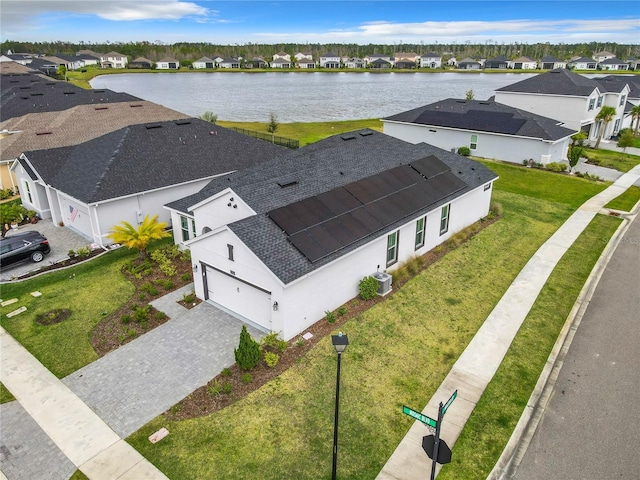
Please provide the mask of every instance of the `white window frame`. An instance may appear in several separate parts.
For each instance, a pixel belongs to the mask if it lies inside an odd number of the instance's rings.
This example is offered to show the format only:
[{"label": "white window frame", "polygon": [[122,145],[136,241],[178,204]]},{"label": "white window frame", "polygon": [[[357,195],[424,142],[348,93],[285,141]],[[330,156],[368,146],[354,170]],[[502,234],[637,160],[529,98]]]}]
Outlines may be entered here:
[{"label": "white window frame", "polygon": [[399,230],[391,233],[387,236],[386,265],[388,267],[394,264],[398,261]]},{"label": "white window frame", "polygon": [[450,214],[450,210],[451,204],[448,204],[443,206],[441,210],[440,231],[440,235],[441,235],[445,234],[448,230],[449,226]]},{"label": "white window frame", "polygon": [[188,241],[190,238],[189,223],[189,218],[185,216],[181,215],[180,216],[180,225],[181,231],[182,241]]},{"label": "white window frame", "polygon": [[427,217],[426,216],[419,218],[416,222],[416,227],[415,246],[415,250],[417,250],[425,245],[426,237],[426,231]]},{"label": "white window frame", "polygon": [[33,205],[33,201],[32,196],[30,189],[30,185],[28,181],[25,180],[24,182],[25,190],[26,193],[28,198],[28,202]]},{"label": "white window frame", "polygon": [[603,100],[603,96],[599,96],[597,102],[596,107],[599,108],[602,106]]},{"label": "white window frame", "polygon": [[[477,149],[478,139],[478,135],[474,134],[471,135],[470,146],[470,150],[475,150]],[[475,137],[475,142],[474,140]]]},{"label": "white window frame", "polygon": [[589,100],[588,111],[592,111],[594,108],[596,101],[596,99],[594,98],[590,98]]}]

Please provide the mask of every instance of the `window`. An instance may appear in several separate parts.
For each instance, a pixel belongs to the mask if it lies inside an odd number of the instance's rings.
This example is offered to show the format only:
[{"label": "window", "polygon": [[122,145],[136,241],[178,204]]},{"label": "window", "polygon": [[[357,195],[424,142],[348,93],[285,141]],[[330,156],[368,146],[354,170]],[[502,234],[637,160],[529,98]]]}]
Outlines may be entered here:
[{"label": "window", "polygon": [[615,120],[614,128],[613,130],[614,134],[617,134],[619,132],[620,120],[619,118]]},{"label": "window", "polygon": [[623,106],[625,104],[626,100],[626,95],[623,95],[621,98],[619,105],[619,106]]},{"label": "window", "polygon": [[189,240],[189,222],[188,218],[184,216],[180,216],[181,226],[182,237],[182,241],[186,241]]},{"label": "window", "polygon": [[470,149],[474,151],[477,147],[478,140],[478,136],[476,135],[471,135]]},{"label": "window", "polygon": [[486,191],[490,189],[491,187],[491,183],[487,183],[489,184],[485,184],[484,187],[484,191]]},{"label": "window", "polygon": [[389,266],[397,262],[398,258],[398,244],[399,232],[395,232],[388,235],[387,248],[387,260],[386,265]]},{"label": "window", "polygon": [[27,196],[28,202],[33,205],[33,201],[32,196],[30,190],[30,186],[28,182],[26,180],[24,183],[25,188],[25,192]]},{"label": "window", "polygon": [[424,246],[425,244],[426,219],[427,217],[423,217],[418,219],[416,223],[416,227],[415,248],[416,250]]},{"label": "window", "polygon": [[440,235],[445,234],[448,230],[449,225],[450,209],[450,204],[449,204],[442,207],[441,214]]},{"label": "window", "polygon": [[588,111],[590,111],[594,109],[595,102],[595,98],[591,98],[589,101],[589,104]]},{"label": "window", "polygon": [[233,245],[229,244],[227,244],[228,252],[228,258],[230,261],[234,261],[233,249]]},{"label": "window", "polygon": [[598,108],[601,107],[603,100],[603,96],[599,96],[598,98],[596,107]]}]

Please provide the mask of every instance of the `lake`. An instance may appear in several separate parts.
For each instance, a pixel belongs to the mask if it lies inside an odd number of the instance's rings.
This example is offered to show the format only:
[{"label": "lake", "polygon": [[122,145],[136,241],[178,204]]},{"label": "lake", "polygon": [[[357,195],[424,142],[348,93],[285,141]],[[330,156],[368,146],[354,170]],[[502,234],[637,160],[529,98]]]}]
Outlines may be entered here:
[{"label": "lake", "polygon": [[99,76],[90,81],[92,88],[105,88],[120,92],[125,92],[192,116],[199,116],[205,111],[212,111],[221,120],[247,122],[268,122],[271,111],[275,113],[280,123],[348,120],[385,117],[448,98],[465,98],[466,91],[473,90],[476,100],[485,100],[493,95],[495,89],[523,80],[537,74],[507,73],[430,73],[282,72],[210,72],[166,73],[116,74]]}]

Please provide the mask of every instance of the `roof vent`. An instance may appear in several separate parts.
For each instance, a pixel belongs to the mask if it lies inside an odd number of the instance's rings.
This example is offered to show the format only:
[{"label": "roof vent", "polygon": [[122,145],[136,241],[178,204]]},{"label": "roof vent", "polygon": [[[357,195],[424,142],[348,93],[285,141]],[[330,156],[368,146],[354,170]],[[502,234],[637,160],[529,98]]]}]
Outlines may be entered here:
[{"label": "roof vent", "polygon": [[41,92],[35,92],[31,93],[31,96],[41,96],[45,95]]},{"label": "roof vent", "polygon": [[356,139],[356,136],[354,135],[345,135],[340,137],[345,141],[352,140],[352,139]]},{"label": "roof vent", "polygon": [[177,120],[173,122],[177,125],[186,125],[191,124],[191,121],[187,119],[188,120]]},{"label": "roof vent", "polygon": [[131,104],[130,107],[133,108],[139,107],[143,107],[143,105],[141,104]]},{"label": "roof vent", "polygon": [[97,89],[93,90],[93,93],[103,93],[106,91],[103,89]]},{"label": "roof vent", "polygon": [[53,133],[50,131],[39,131],[41,132],[36,132],[36,135],[48,135]]},{"label": "roof vent", "polygon": [[158,123],[153,123],[155,124],[146,124],[145,127],[148,130],[153,129],[162,128],[162,125]]},{"label": "roof vent", "polygon": [[77,93],[73,91],[64,91],[63,94],[66,95],[71,95]]},{"label": "roof vent", "polygon": [[482,101],[478,103],[481,105],[490,105],[490,103],[488,102],[482,102]]},{"label": "roof vent", "polygon": [[291,177],[287,177],[277,181],[277,184],[282,188],[288,187],[299,183],[298,182],[297,180]]},{"label": "roof vent", "polygon": [[466,100],[456,100],[456,104],[457,103],[465,104],[466,102]]},{"label": "roof vent", "polygon": [[94,110],[106,110],[110,107],[104,106],[100,106],[98,107],[94,107]]},{"label": "roof vent", "polygon": [[360,132],[360,135],[364,137],[367,136],[373,135],[373,131],[368,130],[366,131]]}]

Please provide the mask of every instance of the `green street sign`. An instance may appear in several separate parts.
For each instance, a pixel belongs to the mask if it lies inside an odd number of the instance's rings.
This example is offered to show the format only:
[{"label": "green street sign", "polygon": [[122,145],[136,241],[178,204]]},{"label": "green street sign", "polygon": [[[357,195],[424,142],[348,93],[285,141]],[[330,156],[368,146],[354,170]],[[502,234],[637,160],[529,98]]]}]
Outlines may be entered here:
[{"label": "green street sign", "polygon": [[422,414],[406,406],[403,406],[403,413],[408,415],[417,420],[431,427],[436,428],[438,422],[432,418]]},{"label": "green street sign", "polygon": [[456,399],[457,395],[457,391],[456,389],[449,399],[442,408],[442,415],[444,415],[448,408],[453,402]]}]

